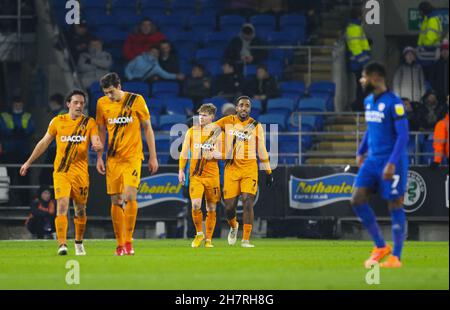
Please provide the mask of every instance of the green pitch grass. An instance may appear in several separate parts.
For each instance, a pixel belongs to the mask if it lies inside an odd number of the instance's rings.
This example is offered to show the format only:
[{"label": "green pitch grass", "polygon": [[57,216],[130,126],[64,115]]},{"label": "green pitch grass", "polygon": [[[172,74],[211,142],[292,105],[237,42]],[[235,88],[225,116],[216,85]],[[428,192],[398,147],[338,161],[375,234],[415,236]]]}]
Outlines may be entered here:
[{"label": "green pitch grass", "polygon": [[[444,289],[449,290],[449,242],[406,242],[403,260],[404,264],[403,268],[394,270],[381,269],[379,285],[368,285],[365,281],[367,271],[362,266],[371,249],[371,243],[360,241],[324,241],[289,239],[255,239],[256,248],[251,249],[228,246],[225,240],[215,240],[215,248],[190,248],[190,240],[136,240],[135,245],[136,255],[132,257],[113,257],[115,242],[88,240],[84,242],[88,256],[79,258],[74,255],[73,243],[69,243],[69,256],[57,257],[55,241],[0,241],[0,289]],[[68,260],[78,260],[80,267],[80,285],[69,285],[65,282],[67,270],[65,267]]]}]

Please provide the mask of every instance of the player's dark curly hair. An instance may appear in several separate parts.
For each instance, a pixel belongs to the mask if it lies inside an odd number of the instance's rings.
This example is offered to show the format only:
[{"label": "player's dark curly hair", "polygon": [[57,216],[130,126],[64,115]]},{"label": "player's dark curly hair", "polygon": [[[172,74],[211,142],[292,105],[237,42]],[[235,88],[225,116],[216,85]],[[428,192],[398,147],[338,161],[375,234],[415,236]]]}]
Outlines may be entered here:
[{"label": "player's dark curly hair", "polygon": [[79,89],[75,89],[68,93],[65,100],[66,103],[70,103],[71,100],[74,95],[78,95],[83,96],[85,103],[87,102],[87,96],[85,92]]},{"label": "player's dark curly hair", "polygon": [[249,96],[243,95],[244,96],[240,96],[236,98],[234,103],[235,103],[236,106],[238,104],[240,100],[245,99],[250,101],[251,103],[251,98]]},{"label": "player's dark curly hair", "polygon": [[103,89],[108,88],[112,86],[116,88],[122,83],[118,74],[113,72],[114,73],[109,73],[103,76],[100,80],[100,85]]}]

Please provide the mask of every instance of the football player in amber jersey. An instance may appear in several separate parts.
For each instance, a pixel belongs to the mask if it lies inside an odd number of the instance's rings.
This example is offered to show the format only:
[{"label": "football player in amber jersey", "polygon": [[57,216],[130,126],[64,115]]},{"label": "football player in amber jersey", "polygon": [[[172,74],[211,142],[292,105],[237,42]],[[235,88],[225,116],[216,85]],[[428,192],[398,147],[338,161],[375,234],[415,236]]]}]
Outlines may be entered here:
[{"label": "football player in amber jersey", "polygon": [[[141,95],[128,92],[122,90],[119,76],[115,73],[109,73],[99,80],[105,96],[98,100],[96,120],[98,125],[101,142],[105,144],[106,132],[108,132],[108,146],[106,168],[101,153],[97,153],[97,169],[99,173],[106,174],[107,192],[111,199],[111,214],[117,245],[115,254],[119,256],[126,255],[134,255],[132,240],[138,210],[137,197],[137,190],[140,183],[141,168],[144,157],[143,152],[141,129],[142,127],[147,143],[149,154],[148,169],[153,175],[158,169],[154,134],[150,120],[150,114],[145,101]],[[124,201],[126,205],[122,208]]]},{"label": "football player in amber jersey", "polygon": [[251,105],[251,99],[246,96],[242,96],[236,99],[236,115],[232,115],[225,117],[210,125],[211,127],[215,127],[215,133],[209,142],[213,141],[221,130],[224,134],[224,145],[226,157],[226,164],[224,174],[224,180],[223,197],[225,202],[226,216],[231,228],[228,237],[228,243],[233,246],[236,242],[239,224],[236,217],[236,208],[239,197],[240,195],[243,203],[243,235],[241,246],[247,248],[254,247],[249,241],[252,230],[254,215],[253,210],[254,202],[258,187],[258,169],[257,154],[260,160],[262,169],[266,171],[266,186],[271,187],[273,183],[273,176],[269,161],[269,156],[266,149],[263,129],[260,123],[250,117]]},{"label": "football player in amber jersey", "polygon": [[[179,161],[179,182],[184,184],[186,177],[184,172],[188,159],[188,153],[190,149],[190,166],[189,173],[190,177],[189,188],[190,197],[192,202],[192,216],[196,231],[196,235],[191,245],[194,249],[200,246],[205,239],[205,247],[212,248],[212,237],[216,222],[216,206],[220,199],[220,177],[217,159],[214,158],[214,154],[221,155],[219,151],[214,148],[221,147],[206,142],[214,132],[206,128],[213,120],[216,113],[216,107],[212,104],[204,104],[198,109],[199,117],[198,116],[199,124],[194,124],[186,133]],[[203,220],[203,214],[201,208],[203,196],[205,194],[207,214],[205,226],[206,226],[206,241],[202,226]]]},{"label": "football player in amber jersey", "polygon": [[24,163],[20,170],[22,176],[26,175],[30,165],[44,153],[52,141],[56,138],[57,151],[54,166],[53,178],[54,182],[55,198],[57,202],[57,216],[55,220],[56,233],[59,245],[58,255],[67,255],[67,234],[68,222],[67,215],[70,199],[73,198],[75,213],[74,221],[75,227],[75,255],[86,255],[83,243],[83,238],[87,220],[86,213],[86,205],[89,189],[88,156],[90,142],[94,151],[100,152],[103,148],[94,119],[84,115],[83,112],[86,100],[86,96],[83,91],[74,90],[67,96],[66,103],[69,110],[68,114],[59,115],[53,118],[44,137],[39,141],[28,160]]}]

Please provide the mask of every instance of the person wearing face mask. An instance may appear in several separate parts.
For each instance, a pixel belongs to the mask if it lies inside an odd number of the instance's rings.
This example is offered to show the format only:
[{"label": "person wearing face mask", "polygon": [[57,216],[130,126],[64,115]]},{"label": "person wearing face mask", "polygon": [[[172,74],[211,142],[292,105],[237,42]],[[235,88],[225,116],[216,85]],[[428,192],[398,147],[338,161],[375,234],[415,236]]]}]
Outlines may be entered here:
[{"label": "person wearing face mask", "polygon": [[[23,100],[19,97],[15,97],[12,101],[11,110],[10,112],[3,112],[0,116],[0,126],[1,136],[3,137],[4,161],[9,164],[14,164],[26,160],[30,153],[31,138],[35,130],[34,121],[31,114],[27,112],[25,112]],[[21,189],[12,191],[10,204],[15,205],[19,204],[23,206],[29,204],[29,193],[27,189]],[[29,178],[19,178],[19,169],[12,167],[8,169],[8,174],[11,179],[11,184],[18,185],[29,185]]]},{"label": "person wearing face mask", "polygon": [[31,205],[31,211],[28,217],[25,222],[25,226],[26,226],[30,233],[38,239],[42,239],[46,236],[51,236],[55,231],[54,221],[55,217],[56,205],[55,201],[52,198],[52,194],[50,188],[46,185],[42,185],[39,189],[36,197],[33,201]]},{"label": "person wearing face mask", "polygon": [[425,85],[425,80],[423,71],[421,65],[416,62],[416,53],[414,48],[407,46],[403,51],[404,61],[397,69],[394,76],[393,89],[396,94],[401,97],[406,97],[410,99],[414,102],[419,102],[426,90]]},{"label": "person wearing face mask", "polygon": [[103,45],[101,40],[97,38],[92,38],[89,43],[88,51],[81,54],[78,63],[78,69],[80,73],[82,85],[87,89],[94,82],[98,80],[103,76],[109,72],[112,66],[112,59],[111,54],[103,50]]}]

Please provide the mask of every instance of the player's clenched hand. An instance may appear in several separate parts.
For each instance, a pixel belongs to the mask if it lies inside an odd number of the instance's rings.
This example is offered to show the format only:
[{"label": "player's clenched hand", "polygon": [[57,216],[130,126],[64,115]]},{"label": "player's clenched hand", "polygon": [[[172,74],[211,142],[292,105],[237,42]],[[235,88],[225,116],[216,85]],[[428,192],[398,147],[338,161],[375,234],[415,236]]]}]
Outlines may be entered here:
[{"label": "player's clenched hand", "polygon": [[20,169],[20,174],[21,176],[25,176],[26,175],[30,165],[26,162],[27,163],[24,163]]},{"label": "player's clenched hand", "polygon": [[364,161],[364,156],[358,155],[356,159],[357,166],[360,167],[361,167]]},{"label": "player's clenched hand", "polygon": [[272,173],[270,174],[266,174],[266,187],[270,188],[270,186],[271,188],[274,182],[273,174]]},{"label": "player's clenched hand", "polygon": [[154,158],[150,158],[148,162],[148,168],[150,172],[152,175],[156,173],[159,167],[159,165],[156,157]]},{"label": "player's clenched hand", "polygon": [[93,141],[92,143],[92,147],[93,151],[98,152],[102,150],[103,148],[103,146],[101,142],[100,141],[100,140],[96,141]]},{"label": "player's clenched hand", "polygon": [[96,166],[97,170],[100,174],[105,175],[106,171],[104,162],[102,158],[100,156],[98,159],[97,157],[97,162]]},{"label": "player's clenched hand", "polygon": [[388,163],[385,167],[383,171],[383,179],[386,180],[392,180],[395,173],[395,165],[391,163]]},{"label": "player's clenched hand", "polygon": [[185,174],[183,170],[179,170],[179,172],[178,179],[180,184],[184,185],[185,183],[186,178]]}]

